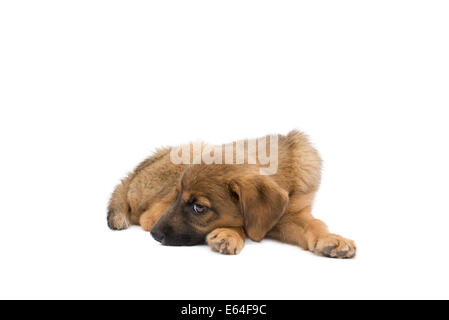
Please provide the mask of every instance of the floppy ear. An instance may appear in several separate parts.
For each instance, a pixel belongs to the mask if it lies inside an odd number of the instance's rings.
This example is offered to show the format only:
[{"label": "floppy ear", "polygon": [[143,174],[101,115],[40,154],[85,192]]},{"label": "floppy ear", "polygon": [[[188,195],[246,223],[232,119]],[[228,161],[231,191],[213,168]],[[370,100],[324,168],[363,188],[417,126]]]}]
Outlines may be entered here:
[{"label": "floppy ear", "polygon": [[229,183],[230,190],[234,197],[238,198],[243,217],[245,230],[249,238],[254,241],[259,241],[274,227],[286,210],[288,203],[288,193],[283,189],[273,180],[267,176],[257,175],[252,177],[235,179]]}]

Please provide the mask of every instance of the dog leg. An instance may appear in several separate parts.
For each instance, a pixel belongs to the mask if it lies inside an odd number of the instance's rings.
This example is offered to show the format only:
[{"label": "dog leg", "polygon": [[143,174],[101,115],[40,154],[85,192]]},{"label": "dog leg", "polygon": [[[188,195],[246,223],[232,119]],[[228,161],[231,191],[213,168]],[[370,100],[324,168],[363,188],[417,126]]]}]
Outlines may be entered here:
[{"label": "dog leg", "polygon": [[139,223],[144,231],[151,231],[154,225],[165,212],[172,203],[176,197],[176,193],[173,191],[160,201],[154,204],[139,217]]},{"label": "dog leg", "polygon": [[143,213],[140,217],[139,219],[139,223],[143,230],[146,231],[151,231],[154,225],[162,215],[168,207],[169,206],[162,202],[159,202],[154,205],[148,210]]},{"label": "dog leg", "polygon": [[123,182],[117,186],[112,195],[109,204],[108,208],[107,221],[109,228],[113,230],[123,230],[128,228],[130,224],[129,213],[129,208],[126,193],[127,189],[124,182]]},{"label": "dog leg", "polygon": [[126,229],[130,226],[130,222],[128,218],[127,214],[124,213],[119,211],[117,212],[113,211],[109,211],[108,213],[107,220],[109,228],[113,230],[124,230]]},{"label": "dog leg", "polygon": [[241,228],[218,228],[207,234],[206,241],[213,251],[228,255],[235,255],[239,253],[243,249],[245,241],[246,236],[244,230]]},{"label": "dog leg", "polygon": [[354,242],[339,235],[330,233],[325,223],[313,217],[311,213],[311,201],[304,207],[298,210],[295,204],[304,203],[304,198],[297,202],[292,201],[293,204],[289,210],[274,228],[269,232],[268,237],[270,237],[286,243],[297,245],[318,255],[334,258],[353,258],[356,253],[356,246]]}]

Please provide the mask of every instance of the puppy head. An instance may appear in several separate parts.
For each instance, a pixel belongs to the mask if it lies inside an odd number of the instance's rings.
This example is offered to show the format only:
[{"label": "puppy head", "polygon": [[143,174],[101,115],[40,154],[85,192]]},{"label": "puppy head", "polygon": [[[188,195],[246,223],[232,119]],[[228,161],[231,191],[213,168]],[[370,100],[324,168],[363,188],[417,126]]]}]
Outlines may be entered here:
[{"label": "puppy head", "polygon": [[155,239],[166,245],[194,245],[203,243],[207,234],[218,227],[244,227],[249,238],[255,241],[259,241],[273,228],[285,211],[288,203],[288,193],[277,185],[271,177],[258,175],[258,171],[254,171],[233,165],[195,165],[186,169],[178,185],[176,199],[152,229],[151,233]]}]

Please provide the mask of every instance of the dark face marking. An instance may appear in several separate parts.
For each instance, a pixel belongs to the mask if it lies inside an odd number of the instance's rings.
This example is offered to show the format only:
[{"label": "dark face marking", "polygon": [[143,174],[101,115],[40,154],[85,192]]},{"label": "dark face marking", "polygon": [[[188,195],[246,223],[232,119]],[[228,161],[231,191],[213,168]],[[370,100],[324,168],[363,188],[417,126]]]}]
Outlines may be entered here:
[{"label": "dark face marking", "polygon": [[181,182],[177,198],[157,222],[151,231],[152,236],[163,245],[178,246],[190,246],[199,244],[203,244],[208,233],[219,227],[227,227],[240,226],[243,224],[240,210],[237,204],[233,201],[226,184],[220,181],[212,181],[206,177],[200,181],[196,176],[193,183],[184,175]]},{"label": "dark face marking", "polygon": [[151,231],[153,237],[164,245],[179,246],[190,246],[204,243],[206,235],[214,229],[209,226],[218,218],[218,214],[214,209],[206,206],[198,202],[197,197],[191,195],[186,201],[184,198],[185,192],[182,191],[174,202],[158,221]]},{"label": "dark face marking", "polygon": [[[151,231],[153,237],[164,245],[177,246],[190,246],[204,243],[205,237],[208,234],[198,228],[201,224],[201,218],[198,213],[194,212],[194,202],[186,202],[182,200],[182,197],[178,196],[177,200],[172,205],[157,222]],[[213,213],[208,210],[204,215]]]}]

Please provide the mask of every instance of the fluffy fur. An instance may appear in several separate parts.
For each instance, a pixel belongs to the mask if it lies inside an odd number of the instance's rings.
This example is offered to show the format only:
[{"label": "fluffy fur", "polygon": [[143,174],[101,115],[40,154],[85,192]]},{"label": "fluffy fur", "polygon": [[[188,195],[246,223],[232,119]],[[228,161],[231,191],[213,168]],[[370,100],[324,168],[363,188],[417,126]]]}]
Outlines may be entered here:
[{"label": "fluffy fur", "polygon": [[[311,213],[314,197],[320,183],[321,171],[321,160],[317,152],[310,144],[306,136],[298,131],[292,131],[287,136],[279,135],[278,169],[276,174],[268,176],[260,175],[258,169],[261,165],[241,164],[237,165],[217,164],[175,165],[170,159],[171,148],[160,149],[152,156],[144,161],[126,178],[117,186],[111,198],[108,209],[108,224],[111,229],[118,230],[126,229],[131,224],[138,224],[146,231],[150,231],[155,239],[166,245],[193,245],[205,242],[215,251],[225,254],[237,254],[243,249],[246,237],[256,241],[267,237],[298,246],[322,256],[337,258],[351,258],[355,256],[356,247],[353,241],[331,233],[323,222],[314,218]],[[193,209],[196,204],[207,208],[206,213],[196,215]]]}]

